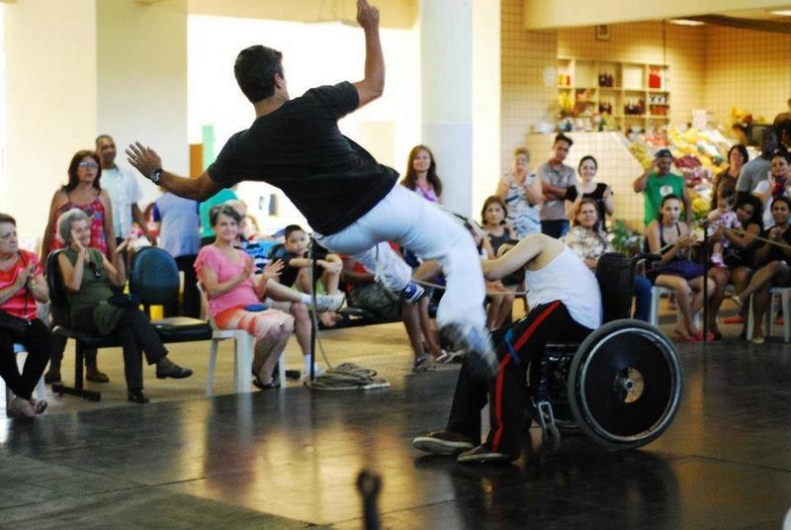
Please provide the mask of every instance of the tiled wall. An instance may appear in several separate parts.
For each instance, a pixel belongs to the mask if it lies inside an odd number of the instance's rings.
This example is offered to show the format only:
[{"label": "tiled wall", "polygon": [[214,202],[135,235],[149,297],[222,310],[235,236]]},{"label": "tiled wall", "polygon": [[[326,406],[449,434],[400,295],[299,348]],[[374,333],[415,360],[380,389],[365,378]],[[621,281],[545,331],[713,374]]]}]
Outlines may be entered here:
[{"label": "tiled wall", "polygon": [[[536,32],[525,31],[523,27],[523,0],[501,0],[502,13],[501,26],[502,37],[501,46],[501,90],[502,119],[501,142],[501,172],[509,169],[514,148],[524,144],[526,134],[537,129],[542,122],[554,123],[555,104],[557,95],[556,82],[554,75],[548,84],[544,84],[543,75],[545,69],[555,67],[557,62],[557,35],[556,31]],[[493,193],[496,187],[496,181],[491,188]]]},{"label": "tiled wall", "polygon": [[735,105],[753,114],[756,119],[762,116],[771,122],[778,113],[787,110],[786,102],[791,95],[791,35],[786,35],[712,26],[707,28],[706,49],[707,62],[704,98],[708,109],[712,110],[718,121],[729,125],[731,106]]},{"label": "tiled wall", "polygon": [[[533,147],[533,167],[547,158],[548,153],[539,147],[548,143],[544,140],[530,139],[527,135],[538,130],[542,122],[554,123],[557,110],[555,81],[545,83],[544,74],[547,68],[557,66],[557,57],[568,57],[583,60],[668,64],[667,86],[671,94],[671,123],[690,123],[692,109],[706,109],[726,134],[730,130],[730,107],[735,105],[771,121],[777,113],[786,110],[786,101],[791,95],[791,36],[710,26],[686,27],[660,22],[652,22],[610,25],[610,40],[596,40],[592,27],[546,31],[525,31],[523,25],[523,0],[501,0],[502,18],[502,128],[501,167],[504,172],[510,165],[513,148],[526,143]],[[632,171],[619,171],[612,175],[601,174],[601,179],[620,189],[616,218],[626,218],[634,228],[642,223],[642,197],[631,192]],[[592,153],[602,161],[608,157],[608,153]],[[572,153],[577,160],[582,153]]]}]

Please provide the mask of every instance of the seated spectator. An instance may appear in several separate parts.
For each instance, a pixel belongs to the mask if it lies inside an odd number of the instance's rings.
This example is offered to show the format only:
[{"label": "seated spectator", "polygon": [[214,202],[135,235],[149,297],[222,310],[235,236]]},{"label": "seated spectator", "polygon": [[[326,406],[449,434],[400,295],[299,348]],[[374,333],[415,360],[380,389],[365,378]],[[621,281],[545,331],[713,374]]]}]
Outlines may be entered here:
[{"label": "seated spectator", "polygon": [[[690,260],[690,249],[699,242],[686,223],[679,221],[681,213],[681,199],[672,193],[662,198],[658,218],[650,223],[646,229],[646,242],[650,253],[662,255],[662,259],[653,264],[653,269],[648,272],[648,276],[653,279],[655,285],[665,287],[675,293],[677,306],[682,318],[675,330],[679,342],[697,342],[702,340],[703,336],[694,323],[694,315],[701,309],[703,302],[703,265]],[[716,286],[713,280],[708,278],[708,294],[713,294]],[[690,290],[694,292],[694,296],[690,299]]]},{"label": "seated spectator", "polygon": [[429,296],[424,296],[415,304],[410,303],[385,288],[375,281],[374,275],[368,272],[351,257],[345,257],[341,278],[346,287],[348,307],[358,307],[372,313],[377,318],[384,322],[401,319],[404,324],[414,356],[412,371],[418,374],[432,369],[431,357],[434,362],[443,363],[450,362],[457,356],[453,353],[441,349],[428,315]]},{"label": "seated spectator", "polygon": [[143,381],[141,349],[145,354],[149,365],[156,364],[156,375],[160,380],[169,377],[179,379],[191,376],[192,370],[175,365],[167,356],[168,352],[145,314],[132,301],[118,302],[110,286],[125,286],[126,279],[123,261],[119,253],[113,253],[113,264],[97,249],[89,247],[91,236],[88,216],[81,210],[76,208],[63,213],[58,220],[58,236],[68,246],[58,257],[58,267],[63,280],[69,307],[71,325],[76,329],[107,335],[114,333],[119,337],[122,346],[129,401],[140,404],[148,403],[149,399],[143,394]]},{"label": "seated spectator", "polygon": [[[269,262],[264,247],[257,242],[251,241],[244,237],[247,222],[250,216],[246,215],[246,206],[243,201],[233,200],[226,202],[242,217],[238,237],[234,245],[252,258],[255,267],[254,275],[264,274],[272,282],[267,281],[263,300],[265,304],[290,314],[294,317],[294,332],[303,355],[305,378],[309,376],[313,358],[311,343],[312,322],[308,309],[312,304],[312,299],[311,295],[299,292],[277,282],[284,265],[282,261]],[[317,311],[337,311],[342,306],[345,296],[341,293],[333,295],[316,295],[316,305]],[[320,375],[325,370],[317,363],[314,367],[314,375]]]},{"label": "seated spectator", "polygon": [[[762,218],[763,205],[757,197],[747,194],[735,205],[735,212],[742,229],[738,230],[719,228],[711,239],[723,238],[728,240],[730,244],[723,257],[725,268],[716,270],[716,274],[727,274],[724,283],[733,283],[736,294],[741,294],[750,282],[754,266],[754,252],[759,243],[755,236],[760,236],[764,229]],[[712,322],[716,323],[716,318],[724,297],[724,289],[720,292],[719,288],[712,296],[710,306],[711,310],[710,329],[717,335],[716,326],[712,327]],[[746,324],[745,308],[741,307],[738,315],[724,319],[725,324]]]},{"label": "seated spectator", "polygon": [[718,190],[719,196],[717,202],[718,206],[710,211],[707,217],[709,224],[707,228],[711,243],[710,261],[716,267],[725,267],[723,255],[724,250],[730,246],[730,240],[723,238],[715,238],[713,237],[719,229],[725,230],[738,229],[742,228],[734,209],[735,194],[735,190],[723,187]]},{"label": "seated spectator", "polygon": [[769,300],[769,288],[773,286],[791,287],[791,270],[787,262],[791,260],[791,230],[789,230],[789,219],[791,215],[791,200],[787,197],[776,197],[772,203],[772,212],[774,224],[771,228],[762,232],[761,237],[768,241],[755,251],[756,271],[747,287],[740,293],[733,296],[733,300],[740,306],[753,297],[752,301],[755,326],[752,341],[758,345],[764,342],[762,323]]},{"label": "seated spectator", "polygon": [[[461,463],[507,462],[520,457],[525,434],[526,384],[526,367],[531,363],[537,363],[549,342],[580,342],[594,329],[600,326],[602,318],[601,296],[596,278],[573,253],[559,241],[546,235],[536,234],[522,239],[514,248],[497,259],[484,261],[483,266],[486,278],[490,280],[499,279],[519,269],[524,269],[531,289],[528,294],[532,311],[512,326],[495,350],[499,361],[496,379],[488,382],[474,378],[466,359],[462,366],[454,394],[450,415],[445,429],[415,438],[412,444],[418,449],[437,454],[460,454],[457,459]],[[487,392],[490,412],[490,431],[484,443],[479,445],[481,437],[481,411],[487,402]],[[531,376],[540,376],[540,370],[533,370]],[[531,384],[537,386],[538,380],[532,380]]]},{"label": "seated spectator", "polygon": [[[505,286],[501,280],[486,280],[486,290],[487,296],[485,302],[487,309],[487,327],[490,331],[498,329],[510,320],[515,296],[511,290]],[[478,249],[479,254],[482,260],[495,259],[496,255],[484,231],[478,227],[474,227],[470,224],[465,224],[472,235]]]},{"label": "seated spectator", "polygon": [[[575,202],[577,206],[572,215],[572,227],[565,237],[564,242],[573,252],[583,260],[589,269],[595,270],[599,258],[605,253],[614,251],[610,243],[598,229],[598,205],[593,199],[585,198]],[[650,317],[651,301],[651,290],[652,286],[649,280],[644,276],[636,275],[634,279],[633,289],[635,300],[634,318],[639,320],[648,321]]]},{"label": "seated spectator", "polygon": [[258,389],[265,390],[279,387],[280,383],[274,380],[274,372],[291,334],[294,330],[294,317],[279,310],[272,309],[261,302],[270,279],[266,273],[255,279],[253,260],[245,253],[234,246],[238,240],[242,218],[234,208],[226,204],[210,210],[209,220],[215,234],[215,241],[201,249],[195,263],[197,274],[209,301],[209,312],[219,329],[244,329],[256,337],[255,348],[252,370],[255,376],[253,382]]},{"label": "seated spectator", "polygon": [[[279,283],[289,287],[296,286],[299,291],[309,294],[313,294],[313,284],[311,276],[317,276],[326,294],[331,295],[339,295],[339,280],[343,262],[339,255],[330,253],[314,241],[313,246],[313,255],[311,260],[308,247],[309,239],[305,231],[299,225],[288,225],[284,231],[285,242],[272,248],[269,257],[272,261],[281,260],[285,264],[280,274]],[[335,311],[325,311],[318,314],[320,320],[325,327],[332,327],[342,319]],[[313,260],[316,260],[311,272],[310,266]]]},{"label": "seated spectator", "polygon": [[[42,274],[41,264],[35,254],[19,248],[15,218],[0,212],[0,312],[3,318],[0,322],[0,375],[16,397],[7,406],[10,412],[18,417],[31,419],[47,410],[47,401],[33,399],[32,393],[42,375],[49,360],[52,343],[52,336],[47,326],[36,315],[36,302],[45,303],[49,301],[49,290]],[[14,351],[14,343],[22,344],[27,352],[27,358],[20,374]],[[5,319],[24,319],[27,323],[26,329],[14,331],[1,324]]]},{"label": "seated spectator", "polygon": [[585,198],[592,199],[596,205],[597,213],[597,232],[607,232],[606,217],[611,217],[614,212],[613,190],[606,184],[594,181],[598,168],[598,162],[593,156],[587,155],[582,158],[578,166],[580,181],[576,186],[569,187],[566,199],[569,218],[573,218],[580,201]]},{"label": "seated spectator", "polygon": [[783,147],[775,150],[771,155],[771,168],[767,175],[767,178],[758,183],[752,193],[759,198],[764,203],[764,211],[763,220],[765,228],[771,228],[774,223],[772,211],[773,199],[779,197],[789,197],[789,188],[791,188],[791,157]]}]

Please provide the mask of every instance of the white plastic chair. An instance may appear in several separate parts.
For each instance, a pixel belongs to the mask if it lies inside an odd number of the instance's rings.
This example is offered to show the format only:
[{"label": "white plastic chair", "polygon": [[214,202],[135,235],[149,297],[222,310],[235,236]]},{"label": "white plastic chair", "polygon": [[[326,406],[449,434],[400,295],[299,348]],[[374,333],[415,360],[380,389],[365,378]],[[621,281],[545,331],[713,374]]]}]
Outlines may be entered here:
[{"label": "white plastic chair", "polygon": [[[255,341],[255,337],[247,331],[239,329],[219,329],[210,315],[208,319],[213,331],[209,355],[209,364],[207,378],[207,397],[213,396],[213,390],[216,362],[220,341],[231,340],[235,341],[234,354],[234,393],[246,393],[251,391],[252,379],[252,365]],[[285,364],[282,356],[278,364],[281,385],[285,383]],[[203,304],[206,303],[206,297],[202,285],[198,284]]]},{"label": "white plastic chair", "polygon": [[[673,290],[660,286],[653,285],[651,291],[651,303],[649,319],[649,323],[655,327],[659,327],[659,304],[661,296],[673,294]],[[694,315],[694,321],[696,326],[700,326],[700,311]],[[681,318],[679,310],[677,310],[677,318]]]},{"label": "white plastic chair", "polygon": [[[43,375],[38,382],[35,390],[37,399],[42,400],[46,397],[46,387]],[[10,406],[14,395],[10,388],[5,384],[6,407],[6,416],[10,418]],[[14,353],[18,355],[18,354],[26,351],[23,345],[19,344],[14,344]]]},{"label": "white plastic chair", "polygon": [[[774,331],[774,327],[776,312],[775,299],[779,297],[781,305],[783,320],[783,338],[785,343],[791,342],[791,323],[789,317],[789,302],[791,299],[791,287],[770,287],[769,292],[770,304],[767,314],[766,312],[768,331],[767,337],[771,337]],[[746,336],[747,340],[752,340],[754,334],[755,322],[753,311],[752,296],[749,301],[748,320],[747,325]]]}]

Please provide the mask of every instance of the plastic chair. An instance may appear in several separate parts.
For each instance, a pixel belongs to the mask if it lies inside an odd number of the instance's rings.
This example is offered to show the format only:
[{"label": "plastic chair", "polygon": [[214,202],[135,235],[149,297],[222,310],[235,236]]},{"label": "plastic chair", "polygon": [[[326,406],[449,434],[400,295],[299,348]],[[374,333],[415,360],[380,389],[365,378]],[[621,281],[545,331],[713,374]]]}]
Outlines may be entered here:
[{"label": "plastic chair", "polygon": [[[789,317],[789,302],[791,299],[791,287],[770,287],[769,292],[770,303],[767,315],[768,337],[771,337],[774,331],[774,327],[776,311],[775,301],[777,296],[780,298],[783,321],[783,338],[785,343],[791,342],[791,323]],[[753,311],[752,296],[749,301],[748,317],[746,335],[747,340],[752,340],[754,334],[755,322]]]},{"label": "plastic chair", "polygon": [[[129,289],[130,293],[138,296],[146,312],[150,315],[151,306],[169,304],[178,299],[180,284],[179,272],[174,258],[165,250],[155,247],[144,247],[136,251],[130,268],[129,281]],[[199,319],[178,316],[153,320],[151,322],[164,343],[190,342],[211,339],[214,331],[207,322]]]},{"label": "plastic chair", "polygon": [[[46,397],[46,387],[43,375],[37,383],[35,392],[36,392],[37,399],[42,400]],[[10,388],[5,384],[6,408],[6,416],[10,418],[10,405],[14,395]],[[14,344],[14,353],[18,355],[18,354],[26,351],[23,345],[19,344]]]},{"label": "plastic chair", "polygon": [[[67,386],[64,382],[52,384],[52,393],[74,395],[92,401],[98,401],[102,398],[100,392],[84,388],[84,351],[89,348],[97,348],[116,347],[120,346],[116,336],[102,336],[72,329],[70,322],[54,322],[53,334],[73,339],[76,343],[75,352],[75,371],[74,386]],[[46,266],[46,278],[50,293],[50,300],[52,307],[62,309],[62,313],[68,315],[68,302],[66,297],[65,290],[57,263],[58,256],[63,250],[56,250],[47,257]]]},{"label": "plastic chair", "polygon": [[[254,336],[245,330],[237,329],[218,329],[213,319],[209,316],[209,322],[213,330],[211,342],[207,380],[207,397],[213,396],[214,377],[217,357],[220,342],[227,340],[235,341],[234,354],[234,389],[235,393],[251,392],[252,374],[251,370],[255,340]],[[285,381],[285,363],[281,357],[278,367],[281,384]],[[203,288],[199,283],[198,287],[204,302],[206,297]]]},{"label": "plastic chair", "polygon": [[[673,290],[660,286],[654,285],[651,290],[651,307],[650,311],[649,322],[652,326],[657,327],[659,326],[659,306],[660,298],[664,295],[673,295]],[[700,326],[700,311],[694,315],[694,321],[696,326]],[[680,318],[680,314],[677,309],[677,318]]]}]

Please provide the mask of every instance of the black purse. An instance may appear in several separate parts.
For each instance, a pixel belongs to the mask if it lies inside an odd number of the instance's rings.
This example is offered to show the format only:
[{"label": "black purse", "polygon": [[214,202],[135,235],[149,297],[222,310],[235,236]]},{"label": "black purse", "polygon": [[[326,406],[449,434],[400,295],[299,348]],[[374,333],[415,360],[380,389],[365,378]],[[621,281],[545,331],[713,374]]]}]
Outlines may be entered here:
[{"label": "black purse", "polygon": [[21,339],[26,333],[31,324],[29,320],[14,316],[4,311],[0,311],[0,329],[10,333],[15,339]]}]

